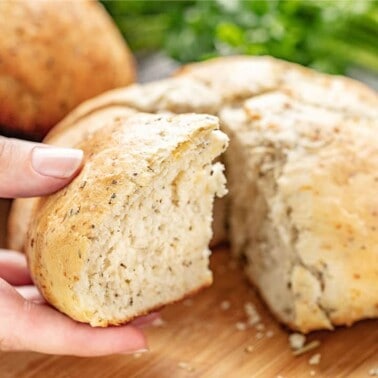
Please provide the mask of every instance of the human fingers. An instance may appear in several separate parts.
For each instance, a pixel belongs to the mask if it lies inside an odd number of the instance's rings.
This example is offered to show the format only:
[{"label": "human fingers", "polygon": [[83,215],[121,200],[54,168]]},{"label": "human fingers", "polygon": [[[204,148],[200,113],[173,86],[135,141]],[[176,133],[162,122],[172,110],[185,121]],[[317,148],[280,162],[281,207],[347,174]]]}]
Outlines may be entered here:
[{"label": "human fingers", "polygon": [[119,353],[130,353],[147,350],[146,340],[143,334],[138,328],[129,325],[117,327],[99,328],[93,328],[88,325],[76,322],[47,305],[34,303],[26,300],[12,287],[0,279],[0,349],[7,350],[29,350],[44,353],[65,355],[88,356],[98,356]]}]

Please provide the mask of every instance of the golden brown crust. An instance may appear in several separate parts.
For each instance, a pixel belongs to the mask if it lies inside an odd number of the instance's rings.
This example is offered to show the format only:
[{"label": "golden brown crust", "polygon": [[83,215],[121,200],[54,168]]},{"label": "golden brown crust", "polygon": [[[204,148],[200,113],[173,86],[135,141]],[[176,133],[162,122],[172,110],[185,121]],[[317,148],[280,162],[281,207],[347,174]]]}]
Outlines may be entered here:
[{"label": "golden brown crust", "polygon": [[77,105],[85,100],[109,89],[127,85],[135,80],[135,71],[133,59],[119,32],[101,5],[92,0],[83,0],[63,2],[30,0],[31,1],[5,0],[0,2],[0,12],[2,19],[0,26],[0,124],[3,129],[11,133],[19,132],[38,139]]}]

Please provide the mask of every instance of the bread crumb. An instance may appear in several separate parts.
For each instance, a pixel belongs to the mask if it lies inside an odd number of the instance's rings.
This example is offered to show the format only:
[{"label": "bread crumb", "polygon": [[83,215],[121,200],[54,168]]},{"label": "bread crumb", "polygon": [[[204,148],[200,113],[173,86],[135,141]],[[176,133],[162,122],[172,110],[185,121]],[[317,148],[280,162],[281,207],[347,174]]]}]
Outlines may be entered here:
[{"label": "bread crumb", "polygon": [[252,326],[256,325],[256,324],[260,323],[261,319],[261,318],[255,306],[250,302],[248,302],[244,304],[244,309],[248,319],[248,324]]},{"label": "bread crumb", "polygon": [[276,378],[285,378],[281,375],[277,375]]},{"label": "bread crumb", "polygon": [[183,301],[183,305],[189,307],[193,305],[193,300],[191,299],[187,299]]},{"label": "bread crumb", "polygon": [[181,362],[178,363],[178,367],[181,369],[185,370],[189,372],[193,372],[195,370],[194,367],[189,364],[189,363],[181,361]]},{"label": "bread crumb", "polygon": [[134,359],[135,358],[140,358],[141,357],[143,353],[137,353],[139,352],[133,354]]},{"label": "bread crumb", "polygon": [[315,370],[310,370],[310,376],[315,376],[316,374]]},{"label": "bread crumb", "polygon": [[154,321],[153,319],[152,326],[157,327],[161,327],[165,325],[166,324],[166,320],[165,322],[162,318],[156,318]]},{"label": "bread crumb", "polygon": [[239,331],[245,331],[247,327],[246,323],[244,322],[238,322],[235,324],[235,328]]},{"label": "bread crumb", "polygon": [[309,362],[310,365],[318,365],[320,363],[321,355],[320,353],[318,353],[314,354],[314,355],[310,357]]},{"label": "bread crumb", "polygon": [[293,353],[294,356],[298,356],[307,352],[318,347],[320,345],[320,341],[319,340],[315,340],[307,344],[301,348],[294,350]]},{"label": "bread crumb", "polygon": [[372,376],[378,376],[378,367],[374,367],[376,368],[371,368],[369,371],[369,375]]},{"label": "bread crumb", "polygon": [[289,342],[291,349],[296,350],[303,348],[304,345],[306,341],[306,337],[302,334],[298,333],[293,333],[289,335]]},{"label": "bread crumb", "polygon": [[268,330],[266,333],[266,337],[268,338],[272,338],[274,336],[274,332],[272,330]]},{"label": "bread crumb", "polygon": [[254,350],[254,346],[253,345],[249,345],[245,348],[245,352],[250,353]]},{"label": "bread crumb", "polygon": [[264,336],[265,335],[261,332],[257,332],[255,336],[256,339],[258,340],[263,338]]},{"label": "bread crumb", "polygon": [[231,306],[230,302],[226,300],[225,300],[221,302],[220,307],[223,311],[224,311],[228,310]]}]

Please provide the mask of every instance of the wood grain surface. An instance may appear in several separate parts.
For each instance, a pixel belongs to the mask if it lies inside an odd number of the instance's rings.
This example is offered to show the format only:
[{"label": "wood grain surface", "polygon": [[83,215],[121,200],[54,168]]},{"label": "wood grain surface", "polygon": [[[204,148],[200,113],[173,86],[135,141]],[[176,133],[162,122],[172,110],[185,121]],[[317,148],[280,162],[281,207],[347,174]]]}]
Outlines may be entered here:
[{"label": "wood grain surface", "polygon": [[[350,328],[340,328],[333,332],[316,332],[306,337],[308,341],[319,340],[321,344],[318,348],[298,357],[293,356],[288,343],[289,332],[278,324],[272,317],[250,285],[245,280],[241,270],[236,263],[231,261],[227,248],[223,247],[214,251],[211,262],[215,278],[213,286],[190,299],[165,308],[161,313],[165,323],[146,330],[150,346],[150,352],[142,355],[120,355],[98,358],[84,358],[49,356],[29,352],[15,353],[0,353],[0,378],[77,378],[137,377],[156,378],[207,377],[211,378],[236,377],[273,377],[370,377],[369,371],[378,367],[378,320],[363,321]],[[263,326],[251,326],[244,330],[238,330],[236,324],[247,320],[244,305],[248,302],[253,303],[261,317]],[[0,200],[0,209],[3,213],[0,224],[0,233],[4,233],[4,213],[9,205]],[[320,364],[313,366],[309,364],[309,358],[320,352]],[[228,301],[231,307],[223,310],[220,304],[224,301]]]}]

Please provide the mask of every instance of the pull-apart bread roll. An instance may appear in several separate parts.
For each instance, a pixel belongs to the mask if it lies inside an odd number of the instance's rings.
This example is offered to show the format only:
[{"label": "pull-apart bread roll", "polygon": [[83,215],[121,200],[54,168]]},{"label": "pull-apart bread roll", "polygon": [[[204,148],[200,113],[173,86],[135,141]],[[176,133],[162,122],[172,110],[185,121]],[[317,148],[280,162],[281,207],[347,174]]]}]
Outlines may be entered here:
[{"label": "pull-apart bread roll", "polygon": [[[128,87],[109,91],[83,103],[70,113],[58,124],[54,127],[44,139],[44,143],[65,147],[73,147],[79,142],[84,141],[96,130],[103,127],[107,128],[112,118],[128,116],[138,111],[153,113],[157,112],[186,113],[206,113],[215,114],[220,105],[220,99],[218,95],[199,82],[184,78],[173,78],[142,85],[136,84]],[[32,214],[33,204],[33,199],[16,199],[13,203],[8,222],[7,244],[10,249],[23,251],[27,229]],[[222,210],[216,212],[222,216],[217,217],[212,242],[225,239],[223,222],[224,214]],[[220,204],[220,200],[216,200],[216,209]]]},{"label": "pull-apart bread roll", "polygon": [[378,157],[377,126],[371,119],[351,117],[341,112],[305,103],[280,92],[273,92],[247,100],[242,107],[225,109],[220,115],[225,129],[231,137],[231,143],[226,155],[226,163],[230,193],[230,205],[231,242],[234,253],[245,258],[247,276],[256,286],[271,309],[282,322],[303,332],[324,328],[329,329],[336,325],[349,325],[360,319],[378,317]]},{"label": "pull-apart bread roll", "polygon": [[211,226],[214,195],[222,196],[226,192],[222,164],[211,162],[227,147],[228,137],[218,129],[217,117],[202,115],[161,115],[139,114],[129,117],[120,117],[107,127],[99,130],[78,146],[84,150],[86,159],[85,167],[69,186],[53,195],[39,199],[27,237],[26,251],[33,279],[48,302],[74,319],[96,326],[118,325],[166,304],[176,301],[210,284],[213,278],[208,267],[209,250],[208,245],[211,235]]}]

